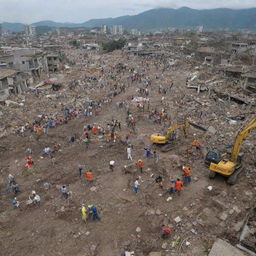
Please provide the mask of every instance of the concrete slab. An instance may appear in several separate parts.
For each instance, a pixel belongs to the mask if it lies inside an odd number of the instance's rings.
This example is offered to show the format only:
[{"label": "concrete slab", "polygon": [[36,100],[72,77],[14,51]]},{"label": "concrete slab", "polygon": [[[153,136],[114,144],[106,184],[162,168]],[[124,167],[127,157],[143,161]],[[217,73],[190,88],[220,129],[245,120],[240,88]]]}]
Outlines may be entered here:
[{"label": "concrete slab", "polygon": [[233,246],[230,244],[220,239],[217,239],[214,244],[208,256],[246,256],[245,254],[238,249]]}]

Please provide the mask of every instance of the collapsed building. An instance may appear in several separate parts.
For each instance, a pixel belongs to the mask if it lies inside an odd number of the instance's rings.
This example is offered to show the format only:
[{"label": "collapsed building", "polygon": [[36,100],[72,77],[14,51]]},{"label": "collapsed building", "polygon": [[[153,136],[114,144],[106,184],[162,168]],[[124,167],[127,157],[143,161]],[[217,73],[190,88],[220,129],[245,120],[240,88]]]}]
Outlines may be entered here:
[{"label": "collapsed building", "polygon": [[40,49],[30,48],[17,48],[5,47],[1,49],[0,56],[0,62],[1,86],[1,90],[2,100],[7,98],[11,93],[18,94],[26,91],[29,86],[38,81],[42,79],[49,74],[59,72],[61,69],[61,60],[60,56],[58,52],[45,51]]}]

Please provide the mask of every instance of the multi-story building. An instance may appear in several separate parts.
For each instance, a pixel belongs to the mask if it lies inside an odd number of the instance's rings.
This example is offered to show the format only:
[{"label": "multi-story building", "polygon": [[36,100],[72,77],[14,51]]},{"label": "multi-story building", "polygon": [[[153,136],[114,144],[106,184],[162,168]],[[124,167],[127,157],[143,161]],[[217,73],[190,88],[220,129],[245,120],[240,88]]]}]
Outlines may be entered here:
[{"label": "multi-story building", "polygon": [[123,35],[124,32],[123,27],[122,25],[114,25],[112,28],[112,34],[117,35]]},{"label": "multi-story building", "polygon": [[25,25],[24,27],[25,35],[28,37],[32,37],[36,35],[36,27],[29,25]]},{"label": "multi-story building", "polygon": [[107,34],[108,32],[108,26],[106,25],[102,25],[101,28],[101,33],[103,34]]}]

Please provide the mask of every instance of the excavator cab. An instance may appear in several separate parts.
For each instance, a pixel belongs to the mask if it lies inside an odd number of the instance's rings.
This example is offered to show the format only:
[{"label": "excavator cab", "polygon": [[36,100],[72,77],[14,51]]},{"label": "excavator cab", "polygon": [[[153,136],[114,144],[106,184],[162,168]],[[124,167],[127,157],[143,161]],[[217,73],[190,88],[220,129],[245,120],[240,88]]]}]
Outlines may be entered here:
[{"label": "excavator cab", "polygon": [[212,162],[213,163],[217,164],[221,161],[222,157],[220,152],[217,150],[212,150],[208,151],[208,152],[205,158],[205,163],[208,168]]}]

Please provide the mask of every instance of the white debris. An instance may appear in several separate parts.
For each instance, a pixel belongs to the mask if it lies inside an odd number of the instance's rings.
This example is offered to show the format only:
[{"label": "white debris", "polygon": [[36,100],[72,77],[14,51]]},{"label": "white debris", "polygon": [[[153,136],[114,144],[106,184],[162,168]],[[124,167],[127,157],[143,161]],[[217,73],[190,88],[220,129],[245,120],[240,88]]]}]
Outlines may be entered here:
[{"label": "white debris", "polygon": [[141,232],[141,228],[139,227],[137,227],[136,230],[137,233]]},{"label": "white debris", "polygon": [[173,220],[177,223],[181,222],[181,218],[178,216]]}]

